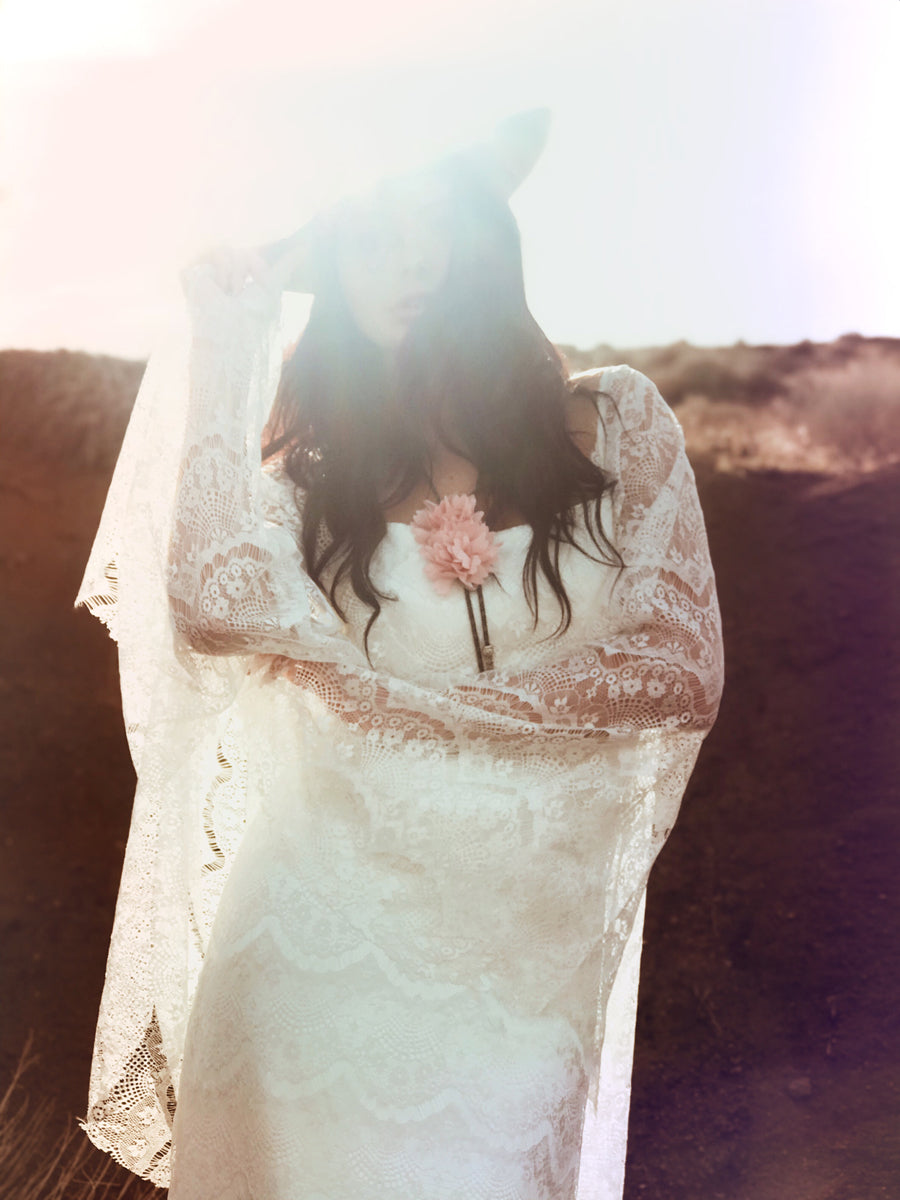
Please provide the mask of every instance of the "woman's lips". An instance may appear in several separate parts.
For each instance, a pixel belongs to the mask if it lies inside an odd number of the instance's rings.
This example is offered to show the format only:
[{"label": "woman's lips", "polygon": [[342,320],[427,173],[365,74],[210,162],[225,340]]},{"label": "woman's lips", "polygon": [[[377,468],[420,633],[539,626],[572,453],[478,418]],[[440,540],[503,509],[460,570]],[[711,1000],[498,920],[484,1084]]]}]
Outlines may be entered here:
[{"label": "woman's lips", "polygon": [[412,319],[418,316],[424,309],[427,299],[427,294],[417,294],[412,296],[406,297],[396,303],[393,307],[393,312],[402,319]]}]

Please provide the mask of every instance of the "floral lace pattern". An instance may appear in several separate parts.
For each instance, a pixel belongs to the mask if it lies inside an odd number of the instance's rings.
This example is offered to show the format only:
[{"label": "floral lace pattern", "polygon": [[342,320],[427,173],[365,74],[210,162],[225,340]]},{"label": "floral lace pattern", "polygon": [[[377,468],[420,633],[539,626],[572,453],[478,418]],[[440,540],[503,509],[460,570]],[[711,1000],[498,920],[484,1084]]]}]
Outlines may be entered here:
[{"label": "floral lace pattern", "polygon": [[602,422],[594,457],[619,478],[605,520],[626,565],[621,573],[564,545],[559,556],[575,614],[568,632],[553,639],[560,610],[544,587],[535,629],[520,586],[528,528],[502,531],[492,577],[483,584],[497,666],[477,676],[461,589],[436,595],[409,527],[391,525],[371,564],[374,582],[394,595],[371,630],[369,663],[361,647],[368,610],[349,593],[342,623],[302,569],[297,496],[277,464],[261,465],[259,447],[281,366],[275,305],[256,287],[233,299],[200,279],[190,297],[191,331],[149,362],[78,599],[106,621],[119,644],[123,704],[138,783],[95,1048],[86,1132],[132,1171],[172,1188],[173,1200],[312,1200],[491,1197],[514,1200],[610,1200],[621,1195],[644,889],[651,864],[670,829],[702,739],[714,721],[722,683],[721,629],[703,521],[679,426],[649,379],[625,365],[589,372]]}]

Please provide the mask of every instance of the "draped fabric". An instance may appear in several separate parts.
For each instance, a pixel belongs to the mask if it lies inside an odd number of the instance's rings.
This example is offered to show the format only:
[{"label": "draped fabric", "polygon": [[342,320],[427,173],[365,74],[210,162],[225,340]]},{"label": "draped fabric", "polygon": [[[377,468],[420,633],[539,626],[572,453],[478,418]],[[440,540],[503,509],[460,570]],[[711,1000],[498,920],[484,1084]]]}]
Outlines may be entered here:
[{"label": "draped fabric", "polygon": [[597,1200],[621,1196],[643,904],[649,868],[670,830],[702,740],[715,720],[723,674],[719,613],[701,510],[678,423],[649,378],[622,364],[580,376],[594,391],[600,419],[594,458],[619,480],[603,507],[605,526],[626,563],[622,571],[600,561],[579,519],[585,553],[562,544],[559,561],[575,616],[559,637],[556,599],[542,583],[536,627],[522,595],[521,573],[531,528],[502,530],[495,574],[484,586],[496,669],[478,674],[461,587],[441,597],[428,582],[410,527],[390,523],[370,567],[375,584],[394,594],[373,626],[366,658],[361,637],[370,611],[345,588],[343,622],[305,572],[298,544],[301,499],[278,462],[262,464],[260,446],[282,365],[278,302],[254,284],[228,297],[201,271],[189,286],[189,327],[153,355],[146,369],[77,601],[90,607],[118,642],[124,718],[138,781],[94,1050],[86,1131],[97,1145],[180,1200],[266,1196],[266,1200],[499,1196],[506,1200]]}]

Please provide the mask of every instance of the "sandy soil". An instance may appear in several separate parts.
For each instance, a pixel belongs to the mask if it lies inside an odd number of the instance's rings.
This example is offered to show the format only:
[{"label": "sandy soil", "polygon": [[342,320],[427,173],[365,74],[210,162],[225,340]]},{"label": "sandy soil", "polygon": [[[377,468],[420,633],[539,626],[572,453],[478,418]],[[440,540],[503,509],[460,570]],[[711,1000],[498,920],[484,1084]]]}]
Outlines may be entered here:
[{"label": "sandy soil", "polygon": [[[708,525],[724,617],[728,671],[723,707],[688,790],[680,820],[653,874],[648,911],[636,1049],[626,1200],[886,1200],[900,1196],[900,1027],[898,804],[900,669],[895,629],[900,608],[900,466],[889,452],[853,471],[851,458],[818,472],[795,468],[816,458],[794,412],[772,408],[772,392],[731,393],[715,412],[714,380],[679,393]],[[0,900],[2,974],[6,991],[0,1048],[0,1086],[9,1077],[30,1029],[40,1058],[27,1077],[30,1094],[56,1100],[48,1143],[84,1108],[93,1030],[130,810],[133,777],[121,723],[114,648],[97,622],[71,609],[140,367],[71,357],[61,366],[80,383],[52,402],[47,377],[61,361],[0,355],[0,400],[30,410],[5,448],[0,476],[0,562],[3,568],[0,774],[4,798]],[[103,380],[113,415],[97,417],[96,393]],[[605,361],[630,361],[657,378],[644,359],[613,352]],[[761,404],[777,435],[759,436]],[[738,375],[754,348],[735,348]],[[28,430],[49,420],[39,441]]]}]

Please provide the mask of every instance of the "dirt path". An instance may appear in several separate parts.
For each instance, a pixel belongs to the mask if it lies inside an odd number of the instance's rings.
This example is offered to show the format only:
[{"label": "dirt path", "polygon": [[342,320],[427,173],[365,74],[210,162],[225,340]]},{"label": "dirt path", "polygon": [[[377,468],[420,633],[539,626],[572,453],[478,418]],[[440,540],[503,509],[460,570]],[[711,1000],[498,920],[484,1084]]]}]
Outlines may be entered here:
[{"label": "dirt path", "polygon": [[[884,1200],[900,1195],[898,961],[897,757],[900,667],[897,651],[899,471],[895,468],[848,483],[803,475],[699,473],[727,631],[728,681],[720,720],[705,747],[678,825],[654,873],[650,896],[637,1038],[627,1200]],[[0,752],[4,804],[0,955],[7,989],[0,1052],[0,1083],[8,1077],[30,1028],[42,1061],[30,1074],[32,1092],[57,1100],[57,1130],[84,1107],[93,1031],[134,784],[119,712],[113,648],[99,624],[70,608],[106,489],[103,471],[64,476],[57,465],[3,464],[0,489],[0,562],[3,568],[1,704],[5,735]]]}]

